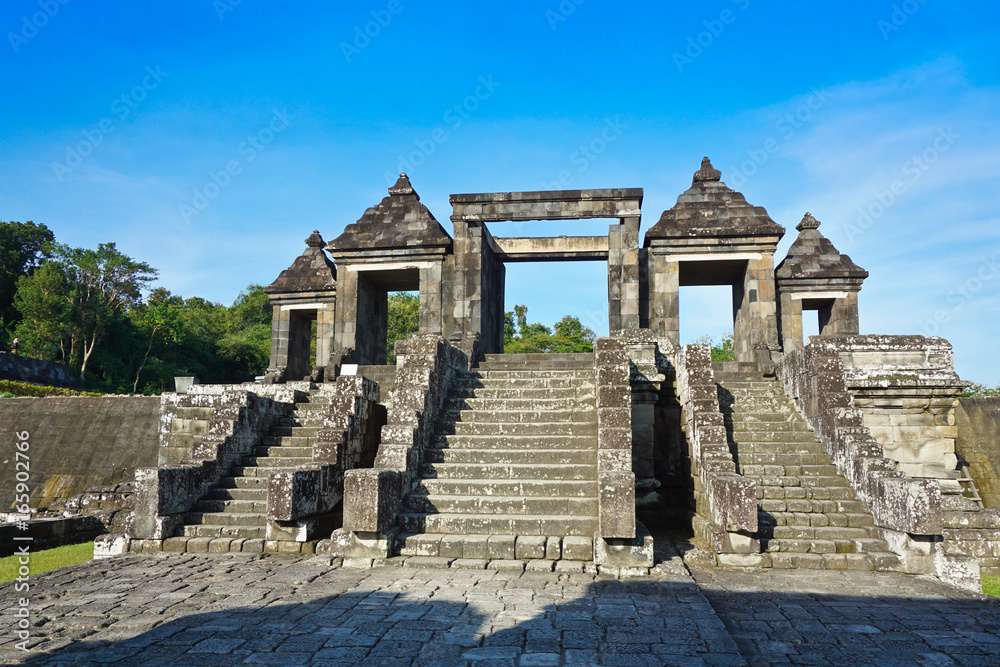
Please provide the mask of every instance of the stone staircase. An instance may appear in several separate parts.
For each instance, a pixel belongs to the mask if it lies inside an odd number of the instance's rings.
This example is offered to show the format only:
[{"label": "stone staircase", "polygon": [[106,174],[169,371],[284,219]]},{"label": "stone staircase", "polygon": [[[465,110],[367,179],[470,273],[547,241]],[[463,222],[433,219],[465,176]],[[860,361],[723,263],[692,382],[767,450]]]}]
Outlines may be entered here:
[{"label": "stone staircase", "polygon": [[740,472],[757,483],[759,537],[762,548],[762,565],[785,568],[830,569],[896,570],[900,568],[900,559],[879,536],[872,517],[862,502],[857,499],[847,479],[839,474],[823,447],[774,377],[767,377],[747,364],[725,363],[715,365],[720,401],[729,437],[729,443]]},{"label": "stone staircase", "polygon": [[[328,396],[314,390],[305,402],[296,403],[293,416],[280,418],[253,453],[244,457],[186,516],[185,525],[180,528],[177,536],[164,541],[163,550],[229,552],[265,552],[268,474],[277,470],[294,468],[311,463],[313,443],[330,400]],[[270,550],[292,551],[293,543],[280,548],[276,543]],[[314,546],[306,542],[306,549]]]},{"label": "stone staircase", "polygon": [[592,561],[597,518],[597,426],[593,354],[548,354],[544,355],[490,355],[478,369],[455,378],[431,448],[426,451],[420,479],[405,499],[395,549],[400,556],[424,556],[475,561],[535,560],[551,569],[555,561]]}]

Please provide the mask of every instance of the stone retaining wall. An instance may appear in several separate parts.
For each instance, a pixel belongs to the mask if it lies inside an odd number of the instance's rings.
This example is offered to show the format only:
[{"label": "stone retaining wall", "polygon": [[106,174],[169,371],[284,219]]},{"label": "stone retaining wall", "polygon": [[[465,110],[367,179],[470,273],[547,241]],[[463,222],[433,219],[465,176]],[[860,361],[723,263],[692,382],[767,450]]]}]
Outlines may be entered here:
[{"label": "stone retaining wall", "polygon": [[53,362],[30,358],[5,352],[0,352],[0,379],[76,389],[81,386],[75,374],[67,365]]},{"label": "stone retaining wall", "polygon": [[[30,506],[40,509],[61,509],[75,497],[99,487],[113,487],[132,480],[136,468],[156,465],[157,458],[160,402],[159,397],[90,397],[0,398],[0,423],[6,432],[4,438],[13,438],[12,432],[28,432],[30,473]],[[4,447],[0,469],[0,508],[7,509],[14,505],[15,477],[14,447]]]}]

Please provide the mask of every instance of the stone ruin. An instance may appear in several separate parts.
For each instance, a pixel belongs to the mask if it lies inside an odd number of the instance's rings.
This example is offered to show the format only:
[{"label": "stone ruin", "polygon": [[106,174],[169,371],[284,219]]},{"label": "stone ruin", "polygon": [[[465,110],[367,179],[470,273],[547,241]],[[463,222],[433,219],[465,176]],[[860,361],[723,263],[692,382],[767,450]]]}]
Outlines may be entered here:
[{"label": "stone ruin", "polygon": [[[859,334],[858,294],[868,274],[822,235],[819,221],[806,212],[787,256],[774,268],[774,252],[786,229],[726,185],[706,157],[688,189],[640,239],[642,189],[453,194],[450,236],[422,202],[404,173],[381,201],[327,244],[317,230],[306,240],[307,250],[267,288],[274,311],[270,364],[263,385],[200,386],[161,398],[159,466],[136,471],[136,512],[125,536],[106,536],[101,550],[325,553],[352,567],[394,562],[424,566],[643,573],[654,567],[650,528],[684,528],[695,535],[689,556],[725,566],[886,570],[929,574],[976,587],[980,569],[1000,571],[1000,513],[984,509],[956,450],[958,397],[967,385],[954,372],[951,346],[941,338]],[[598,261],[607,263],[609,336],[597,340],[593,354],[504,355],[503,336],[506,262]],[[680,345],[679,288],[693,285],[730,285],[733,293],[734,362],[712,362],[708,345]],[[494,222],[611,218],[607,236],[521,238],[493,236]],[[389,292],[419,291],[419,332],[395,344],[396,365],[386,366]],[[803,341],[803,316],[815,310],[820,334]]]}]

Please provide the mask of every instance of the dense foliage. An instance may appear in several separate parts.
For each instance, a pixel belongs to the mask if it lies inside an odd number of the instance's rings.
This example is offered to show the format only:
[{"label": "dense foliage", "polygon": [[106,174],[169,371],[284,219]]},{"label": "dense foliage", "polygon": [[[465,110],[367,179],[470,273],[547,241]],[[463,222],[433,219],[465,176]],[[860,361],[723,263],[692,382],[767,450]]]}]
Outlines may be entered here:
[{"label": "dense foliage", "polygon": [[114,243],[101,244],[94,250],[57,244],[51,232],[40,224],[0,222],[0,291],[0,347],[7,349],[14,336],[19,337],[21,355],[65,363],[78,372],[86,388],[104,392],[152,394],[172,390],[174,376],[196,375],[204,382],[244,382],[264,373],[270,352],[271,307],[262,287],[251,283],[230,308],[198,297],[185,298],[162,288],[148,289],[158,270],[119,251]]},{"label": "dense foliage", "polygon": [[419,296],[413,293],[399,292],[389,295],[388,303],[387,350],[387,363],[393,366],[396,362],[394,344],[399,340],[405,339],[409,334],[417,332],[419,328]]},{"label": "dense foliage", "polygon": [[504,353],[579,353],[592,352],[596,335],[591,329],[584,327],[577,317],[566,315],[551,328],[539,323],[528,323],[527,318],[527,306],[515,305],[514,311],[505,313],[504,334]]}]

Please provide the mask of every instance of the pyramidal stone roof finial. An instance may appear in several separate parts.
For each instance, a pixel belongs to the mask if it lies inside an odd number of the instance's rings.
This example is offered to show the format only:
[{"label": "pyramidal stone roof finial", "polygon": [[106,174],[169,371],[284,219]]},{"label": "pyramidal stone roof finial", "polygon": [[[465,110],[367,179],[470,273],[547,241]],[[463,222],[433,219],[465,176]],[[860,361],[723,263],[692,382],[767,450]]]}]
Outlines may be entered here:
[{"label": "pyramidal stone roof finial", "polygon": [[318,230],[314,230],[312,234],[305,240],[306,245],[311,248],[322,248],[325,244],[323,239]]},{"label": "pyramidal stone roof finial", "polygon": [[700,170],[694,173],[693,182],[694,183],[701,181],[710,181],[717,182],[721,180],[721,171],[714,168],[708,157],[704,157],[701,166]]},{"label": "pyramidal stone roof finial", "polygon": [[795,228],[800,232],[810,229],[813,230],[818,229],[821,223],[808,212],[807,212],[800,223]]},{"label": "pyramidal stone roof finial", "polygon": [[388,189],[389,195],[414,195],[415,191],[407,177],[406,173],[401,173],[396,183]]}]

